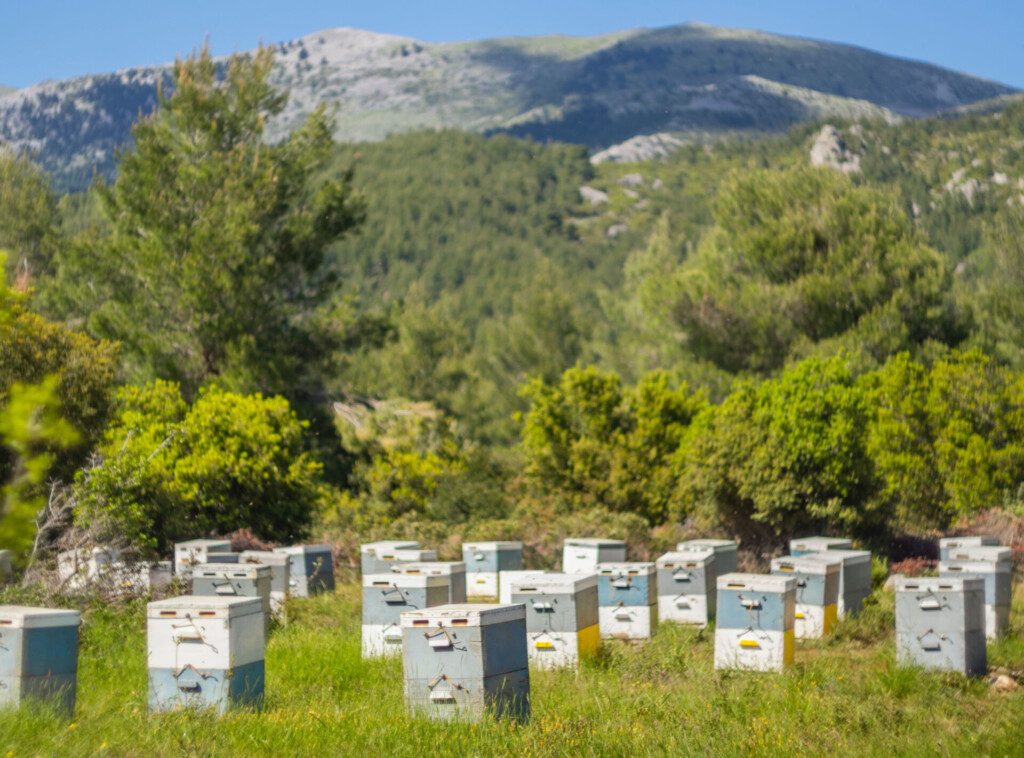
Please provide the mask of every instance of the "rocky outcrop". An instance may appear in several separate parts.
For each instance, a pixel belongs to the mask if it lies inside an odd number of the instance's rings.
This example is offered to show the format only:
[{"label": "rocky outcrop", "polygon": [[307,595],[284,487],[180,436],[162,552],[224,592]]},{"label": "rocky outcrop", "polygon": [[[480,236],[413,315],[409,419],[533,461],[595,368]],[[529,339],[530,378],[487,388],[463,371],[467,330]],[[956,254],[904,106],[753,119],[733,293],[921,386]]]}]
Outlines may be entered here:
[{"label": "rocky outcrop", "polygon": [[810,163],[814,166],[821,166],[845,173],[860,173],[860,166],[861,156],[848,150],[842,135],[837,128],[831,125],[824,125],[817,135],[810,150]]},{"label": "rocky outcrop", "polygon": [[669,156],[685,143],[682,139],[667,133],[660,133],[648,135],[638,135],[618,144],[596,153],[591,158],[591,162],[596,165],[605,162],[619,163],[623,162],[630,163],[662,159]]}]

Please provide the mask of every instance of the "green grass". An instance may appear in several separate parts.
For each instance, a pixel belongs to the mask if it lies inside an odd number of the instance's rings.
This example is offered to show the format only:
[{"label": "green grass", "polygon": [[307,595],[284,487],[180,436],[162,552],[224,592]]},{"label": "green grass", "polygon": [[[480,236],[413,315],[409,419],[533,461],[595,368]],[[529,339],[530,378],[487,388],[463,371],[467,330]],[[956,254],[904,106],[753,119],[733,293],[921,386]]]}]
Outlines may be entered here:
[{"label": "green grass", "polygon": [[[1004,695],[991,690],[985,681],[899,668],[894,665],[891,597],[881,594],[861,619],[846,623],[832,640],[798,645],[795,667],[781,675],[714,672],[712,665],[713,634],[663,625],[654,641],[642,647],[606,646],[600,657],[577,672],[532,672],[533,719],[526,725],[495,723],[443,725],[408,717],[403,710],[400,661],[364,661],[360,658],[358,589],[344,584],[337,595],[292,603],[290,626],[274,630],[267,651],[267,699],[263,712],[237,712],[220,719],[208,714],[188,712],[149,717],[146,708],[146,653],[143,603],[88,611],[83,629],[77,711],[71,723],[42,711],[0,713],[0,755],[334,755],[372,752],[385,755],[644,755],[655,754],[728,755],[805,754],[908,755],[1020,754],[1024,691]],[[1024,669],[1024,609],[1019,601],[1013,621],[1016,636],[990,647],[993,665]]]}]

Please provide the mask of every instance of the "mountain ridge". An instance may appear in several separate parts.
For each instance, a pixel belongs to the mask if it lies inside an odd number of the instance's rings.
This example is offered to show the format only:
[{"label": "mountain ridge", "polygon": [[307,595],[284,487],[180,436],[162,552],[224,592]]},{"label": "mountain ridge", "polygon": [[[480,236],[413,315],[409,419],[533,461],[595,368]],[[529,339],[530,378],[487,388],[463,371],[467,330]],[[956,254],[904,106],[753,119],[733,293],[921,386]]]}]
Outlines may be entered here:
[{"label": "mountain ridge", "polygon": [[[596,151],[648,133],[776,132],[800,122],[831,117],[884,119],[924,116],[1016,93],[1011,87],[922,62],[905,60],[845,44],[692,23],[655,29],[636,29],[589,37],[559,35],[438,43],[344,27],[324,30],[271,46],[276,58],[271,82],[291,92],[286,110],[269,125],[270,139],[281,138],[322,101],[335,106],[336,136],[343,141],[367,141],[410,130],[446,128],[581,143]],[[157,83],[170,85],[169,65],[127,67],[114,72],[40,83],[0,96],[0,141],[33,153],[61,186],[78,189],[89,181],[94,171],[110,174],[117,149],[129,140],[132,120],[155,107]]]}]

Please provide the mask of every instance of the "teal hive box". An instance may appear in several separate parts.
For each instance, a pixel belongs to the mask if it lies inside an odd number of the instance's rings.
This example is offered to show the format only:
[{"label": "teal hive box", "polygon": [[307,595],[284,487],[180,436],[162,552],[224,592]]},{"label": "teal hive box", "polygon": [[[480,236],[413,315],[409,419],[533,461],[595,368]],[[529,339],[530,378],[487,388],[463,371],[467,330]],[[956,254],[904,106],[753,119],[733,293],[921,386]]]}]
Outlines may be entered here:
[{"label": "teal hive box", "polygon": [[73,713],[76,699],[78,649],[80,614],[76,611],[15,606],[0,606],[0,707],[18,707],[28,701],[40,701],[51,705],[68,717]]}]

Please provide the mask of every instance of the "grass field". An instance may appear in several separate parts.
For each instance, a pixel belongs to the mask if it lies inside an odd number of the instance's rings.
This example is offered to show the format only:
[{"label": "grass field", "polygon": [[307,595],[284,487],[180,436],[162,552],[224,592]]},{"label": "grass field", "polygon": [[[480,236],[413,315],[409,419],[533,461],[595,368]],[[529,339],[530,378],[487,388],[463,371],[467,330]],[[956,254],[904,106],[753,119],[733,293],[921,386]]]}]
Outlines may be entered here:
[{"label": "grass field", "polygon": [[[941,755],[1021,755],[1024,750],[1024,691],[999,693],[985,681],[899,668],[894,666],[892,596],[880,591],[859,620],[843,622],[833,640],[798,644],[795,667],[783,675],[714,672],[712,634],[663,625],[647,646],[606,645],[600,656],[577,672],[531,672],[533,719],[526,725],[493,722],[446,725],[408,718],[403,709],[400,660],[364,662],[360,656],[358,587],[345,583],[336,595],[292,602],[290,625],[274,630],[266,652],[267,698],[263,712],[237,712],[220,719],[195,711],[149,717],[146,707],[146,649],[143,602],[88,611],[83,629],[76,716],[69,722],[45,712],[0,712],[0,755],[306,755],[377,754],[389,756],[466,755],[764,755],[768,754]],[[989,647],[989,665],[1024,670],[1024,595],[1017,593],[1011,636]]]}]

